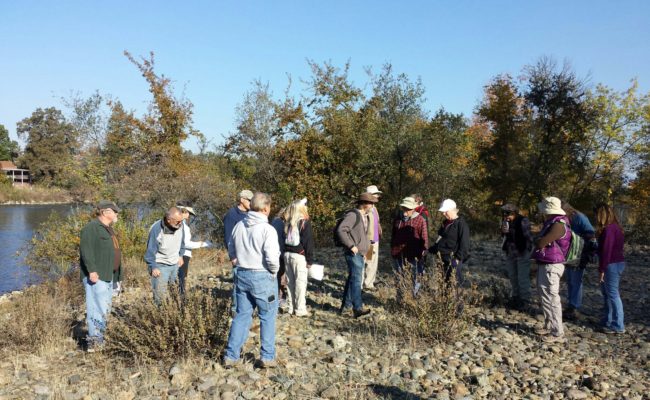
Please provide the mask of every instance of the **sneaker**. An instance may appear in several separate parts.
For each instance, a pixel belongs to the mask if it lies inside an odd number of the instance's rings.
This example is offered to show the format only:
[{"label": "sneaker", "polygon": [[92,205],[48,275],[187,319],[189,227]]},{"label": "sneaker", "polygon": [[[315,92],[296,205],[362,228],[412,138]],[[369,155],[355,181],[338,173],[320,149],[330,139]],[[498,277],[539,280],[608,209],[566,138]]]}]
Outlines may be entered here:
[{"label": "sneaker", "polygon": [[535,328],[534,330],[535,334],[543,336],[549,335],[552,332],[548,329],[544,328]]},{"label": "sneaker", "polygon": [[236,360],[224,357],[222,361],[222,366],[225,368],[231,368],[235,366],[239,363],[239,360]]},{"label": "sneaker", "polygon": [[311,316],[311,312],[307,311],[303,311],[305,312],[296,312],[295,315],[297,317],[309,317]]},{"label": "sneaker", "polygon": [[260,360],[259,365],[260,368],[264,369],[269,368],[273,368],[277,367],[277,362],[274,358],[273,360]]},{"label": "sneaker", "polygon": [[625,329],[621,330],[622,331],[617,331],[607,327],[603,327],[602,329],[601,327],[601,332],[607,334],[617,334],[615,335],[623,334],[625,333]]},{"label": "sneaker", "polygon": [[95,353],[103,351],[104,347],[104,344],[102,343],[98,343],[90,342],[92,343],[88,343],[86,351],[88,352],[86,353]]},{"label": "sneaker", "polygon": [[357,310],[353,310],[353,314],[354,318],[359,318],[363,316],[367,315],[371,313],[371,310],[362,308],[362,309]]},{"label": "sneaker", "polygon": [[563,336],[559,336],[549,335],[548,336],[544,336],[542,339],[543,342],[548,343],[566,343],[567,339]]}]

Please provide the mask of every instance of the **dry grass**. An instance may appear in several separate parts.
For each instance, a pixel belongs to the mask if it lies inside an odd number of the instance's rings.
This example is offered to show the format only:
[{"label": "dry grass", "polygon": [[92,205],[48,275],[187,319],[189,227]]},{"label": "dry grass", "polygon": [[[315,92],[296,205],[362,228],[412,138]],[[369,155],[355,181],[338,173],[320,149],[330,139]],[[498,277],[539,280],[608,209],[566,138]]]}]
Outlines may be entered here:
[{"label": "dry grass", "polygon": [[38,186],[24,187],[15,187],[8,185],[7,186],[3,185],[0,194],[0,203],[67,203],[73,201],[67,192],[57,188],[50,188]]}]

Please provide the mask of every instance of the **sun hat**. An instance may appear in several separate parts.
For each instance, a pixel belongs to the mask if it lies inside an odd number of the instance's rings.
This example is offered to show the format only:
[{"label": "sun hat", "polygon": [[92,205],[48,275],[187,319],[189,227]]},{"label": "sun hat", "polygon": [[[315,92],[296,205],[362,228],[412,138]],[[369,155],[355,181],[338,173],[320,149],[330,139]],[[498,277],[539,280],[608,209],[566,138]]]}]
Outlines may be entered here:
[{"label": "sun hat", "polygon": [[400,207],[402,207],[410,210],[414,209],[418,207],[418,205],[413,197],[406,197],[400,202]]},{"label": "sun hat", "polygon": [[376,185],[371,185],[366,188],[366,192],[373,194],[382,194],[384,193],[380,191]]},{"label": "sun hat", "polygon": [[562,209],[561,205],[561,201],[559,198],[550,196],[545,198],[538,204],[538,208],[539,212],[545,215],[566,215],[566,212]]},{"label": "sun hat", "polygon": [[357,203],[371,203],[373,204],[378,202],[377,198],[371,193],[367,192],[360,194],[357,200]]},{"label": "sun hat", "polygon": [[452,210],[457,209],[457,206],[455,202],[451,199],[445,199],[442,203],[438,211],[441,212],[446,212]]},{"label": "sun hat", "polygon": [[239,192],[238,198],[243,198],[251,201],[254,195],[252,191],[248,190],[241,190],[243,191]]},{"label": "sun hat", "polygon": [[111,209],[116,213],[120,212],[120,209],[114,202],[106,200],[101,200],[97,205],[97,209],[101,210],[106,209]]}]

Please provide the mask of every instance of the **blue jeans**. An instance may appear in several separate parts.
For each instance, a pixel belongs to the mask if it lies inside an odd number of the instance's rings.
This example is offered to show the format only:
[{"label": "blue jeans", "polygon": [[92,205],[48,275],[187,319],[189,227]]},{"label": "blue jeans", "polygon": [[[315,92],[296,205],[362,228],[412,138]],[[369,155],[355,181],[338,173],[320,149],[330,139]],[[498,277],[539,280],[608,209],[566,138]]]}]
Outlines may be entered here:
[{"label": "blue jeans", "polygon": [[[421,286],[419,279],[424,273],[424,259],[418,260],[409,260],[402,257],[398,257],[393,259],[393,267],[396,273],[400,275],[404,273],[404,267],[407,263],[410,267],[413,281],[413,287],[412,291],[415,298]],[[398,292],[398,298],[400,295]]]},{"label": "blue jeans", "polygon": [[603,316],[600,323],[605,327],[619,332],[624,330],[624,314],[622,301],[619,294],[619,286],[621,275],[625,267],[624,262],[610,264],[606,267],[604,280],[601,284],[601,289],[604,300]]},{"label": "blue jeans", "polygon": [[345,286],[343,296],[343,301],[342,308],[347,308],[352,306],[354,310],[361,310],[363,306],[361,293],[362,287],[363,273],[365,261],[362,254],[357,253],[356,255],[350,252],[346,252],[345,257],[348,268],[348,275]]},{"label": "blue jeans", "polygon": [[83,277],[83,282],[86,300],[86,321],[88,329],[88,334],[87,338],[88,342],[102,343],[104,332],[106,328],[107,318],[110,312],[113,291],[112,282],[107,282],[99,280],[95,283],[91,283],[87,277]]},{"label": "blue jeans", "polygon": [[247,339],[252,320],[253,310],[257,308],[260,321],[260,335],[261,346],[260,357],[262,361],[270,361],[275,359],[275,325],[278,307],[277,305],[278,289],[276,276],[266,271],[254,270],[239,268],[235,288],[237,299],[236,315],[232,322],[224,358],[228,360],[239,360],[242,347]]},{"label": "blue jeans", "polygon": [[156,268],[160,271],[160,275],[157,277],[151,277],[151,282],[152,286],[154,303],[159,305],[165,297],[167,290],[169,284],[176,284],[178,277],[178,271],[179,267],[177,264],[173,265],[157,264],[155,268]]},{"label": "blue jeans", "polygon": [[569,307],[574,309],[578,309],[582,306],[583,288],[582,281],[584,273],[584,269],[577,267],[567,267],[565,270],[568,291],[567,296]]}]

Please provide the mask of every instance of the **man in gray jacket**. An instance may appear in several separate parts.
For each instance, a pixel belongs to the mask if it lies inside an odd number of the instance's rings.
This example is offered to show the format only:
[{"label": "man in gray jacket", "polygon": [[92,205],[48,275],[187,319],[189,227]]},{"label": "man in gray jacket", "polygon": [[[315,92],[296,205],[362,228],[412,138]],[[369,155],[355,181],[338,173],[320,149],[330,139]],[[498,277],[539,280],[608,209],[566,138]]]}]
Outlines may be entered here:
[{"label": "man in gray jacket", "polygon": [[371,193],[366,192],[361,194],[358,199],[356,208],[347,212],[337,229],[338,238],[344,249],[344,254],[348,268],[348,276],[345,286],[342,303],[339,313],[342,314],[346,308],[353,307],[353,316],[357,318],[370,313],[369,309],[363,309],[362,296],[361,297],[363,275],[365,260],[365,256],[370,246],[370,242],[367,236],[369,220],[368,215],[374,204],[379,200]]},{"label": "man in gray jacket", "polygon": [[275,354],[275,324],[277,312],[277,303],[278,289],[276,275],[279,269],[280,252],[277,232],[268,222],[271,205],[271,197],[264,193],[256,193],[251,200],[251,207],[245,218],[235,225],[228,247],[229,256],[233,266],[238,269],[235,291],[237,302],[236,315],[233,319],[223,361],[225,367],[231,367],[239,361],[241,350],[248,336],[254,309],[257,308],[260,321],[260,366],[263,368],[276,366]]}]

